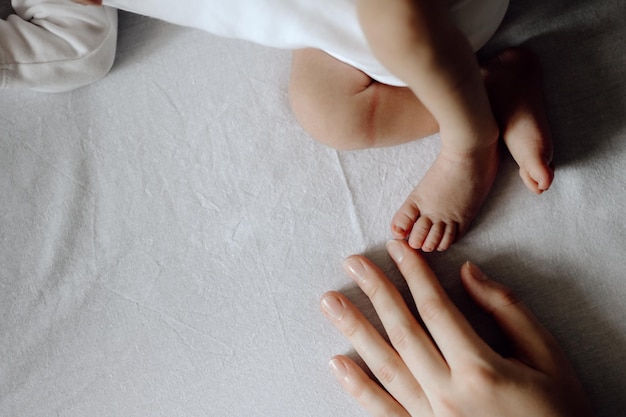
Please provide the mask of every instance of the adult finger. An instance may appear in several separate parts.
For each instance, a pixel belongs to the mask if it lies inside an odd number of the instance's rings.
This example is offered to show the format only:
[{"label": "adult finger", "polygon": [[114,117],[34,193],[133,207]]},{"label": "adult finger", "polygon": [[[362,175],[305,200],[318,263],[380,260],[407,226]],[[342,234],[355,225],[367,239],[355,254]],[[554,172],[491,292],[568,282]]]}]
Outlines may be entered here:
[{"label": "adult finger", "polygon": [[418,381],[426,381],[433,382],[442,377],[449,375],[449,369],[441,354],[428,335],[415,318],[407,306],[397,288],[389,280],[382,271],[366,258],[361,256],[353,256],[348,258],[344,264],[344,269],[353,279],[370,299],[389,337],[391,343]]},{"label": "adult finger", "polygon": [[366,375],[364,371],[353,361],[347,357],[343,356],[336,356],[331,361],[329,365],[336,378],[347,392],[365,409],[373,416],[410,417],[409,413],[390,395],[374,381]]},{"label": "adult finger", "polygon": [[468,355],[486,357],[494,353],[476,333],[469,323],[447,296],[434,273],[423,258],[404,241],[393,240],[388,242],[387,247],[389,253],[396,263],[404,277],[414,298],[418,311],[436,344],[451,368],[463,363],[467,360]]},{"label": "adult finger", "polygon": [[475,265],[468,262],[461,269],[461,275],[462,281],[467,291],[477,304],[493,316],[496,321],[513,344],[519,359],[531,366],[542,371],[557,371],[561,365],[558,358],[564,357],[556,340],[541,324],[525,305],[515,296],[511,290],[503,285],[491,280]]},{"label": "adult finger", "polygon": [[339,331],[347,338],[378,380],[385,388],[405,409],[414,410],[428,417],[430,408],[428,402],[419,383],[413,376],[396,351],[388,344],[374,327],[352,303],[344,296],[337,292],[331,291],[323,296],[320,305],[324,314]]}]

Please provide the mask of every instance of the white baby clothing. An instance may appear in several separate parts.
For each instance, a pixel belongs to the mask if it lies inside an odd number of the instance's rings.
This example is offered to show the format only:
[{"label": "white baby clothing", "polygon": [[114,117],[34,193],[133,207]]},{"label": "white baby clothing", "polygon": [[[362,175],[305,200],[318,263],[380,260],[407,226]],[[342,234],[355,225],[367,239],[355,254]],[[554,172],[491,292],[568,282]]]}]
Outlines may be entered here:
[{"label": "white baby clothing", "polygon": [[[26,87],[44,91],[61,91],[82,86],[103,76],[110,68],[114,60],[117,26],[116,9],[129,11],[181,25],[200,29],[219,36],[246,40],[274,48],[293,49],[308,47],[320,49],[340,60],[361,70],[377,81],[401,87],[405,84],[386,70],[373,55],[358,22],[355,0],[104,0],[105,7],[83,6],[68,0],[11,0],[16,14],[0,22],[0,87]],[[501,22],[508,7],[508,0],[448,0],[450,16],[459,29],[466,35],[475,50],[479,49],[493,34]]]},{"label": "white baby clothing", "polygon": [[[103,4],[178,24],[201,29],[220,36],[247,40],[275,48],[294,49],[308,47],[320,49],[334,57],[359,69],[378,81],[397,86],[406,85],[382,66],[372,53],[358,22],[355,0],[140,0],[105,0]],[[483,46],[494,33],[500,24],[508,7],[508,0],[448,0],[450,15],[454,23],[467,37],[475,50]]]}]

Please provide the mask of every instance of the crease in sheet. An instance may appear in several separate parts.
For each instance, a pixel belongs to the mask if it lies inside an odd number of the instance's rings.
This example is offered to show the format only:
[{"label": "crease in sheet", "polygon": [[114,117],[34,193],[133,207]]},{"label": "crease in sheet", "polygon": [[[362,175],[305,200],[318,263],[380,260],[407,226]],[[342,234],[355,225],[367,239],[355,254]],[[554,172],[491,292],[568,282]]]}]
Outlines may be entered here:
[{"label": "crease in sheet", "polygon": [[[271,306],[278,321],[281,337],[284,345],[288,345],[289,333],[285,325],[283,317],[281,313],[281,309],[275,293],[269,280],[274,275],[268,269],[264,262],[258,262],[257,265],[260,265],[264,273],[260,275],[263,277],[263,283],[271,299]],[[289,363],[290,370],[293,377],[297,378],[298,372],[298,367],[294,361],[294,360],[290,351],[286,356]],[[257,254],[260,253],[261,248],[259,248],[257,243]]]},{"label": "crease in sheet", "polygon": [[365,245],[365,233],[362,225],[363,221],[359,215],[356,206],[356,201],[354,192],[349,182],[343,162],[341,156],[338,151],[334,151],[335,158],[339,169],[341,173],[342,182],[348,194],[350,203],[348,209],[349,216],[352,228],[356,233],[358,237],[360,245]]},{"label": "crease in sheet", "polygon": [[167,312],[147,305],[143,303],[136,301],[113,289],[103,286],[102,288],[122,300],[129,303],[146,312],[154,314],[158,317],[158,320],[174,332],[180,340],[183,345],[189,348],[193,348],[193,344],[187,341],[185,336],[179,331],[182,329],[187,329],[199,335],[209,341],[215,343],[225,351],[213,351],[212,354],[226,356],[232,356],[234,351],[231,345],[212,334],[208,333],[189,324]]}]

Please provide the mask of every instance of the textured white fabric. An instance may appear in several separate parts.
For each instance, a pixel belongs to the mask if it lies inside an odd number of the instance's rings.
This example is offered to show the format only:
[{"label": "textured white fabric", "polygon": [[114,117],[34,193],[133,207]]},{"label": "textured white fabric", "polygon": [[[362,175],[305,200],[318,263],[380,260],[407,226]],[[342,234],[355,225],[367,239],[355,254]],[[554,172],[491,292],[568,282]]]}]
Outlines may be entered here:
[{"label": "textured white fabric", "polygon": [[[368,253],[400,283],[384,251],[391,216],[434,159],[440,143],[436,137],[399,147],[358,152],[335,152],[315,143],[302,131],[290,112],[287,98],[290,52],[220,38],[120,12],[117,61],[109,75],[97,83],[66,93],[52,95],[6,89],[0,92],[0,416],[55,417],[284,417],[367,416],[332,378],[326,364],[333,354],[353,352],[322,316],[316,303],[325,290],[342,290],[371,315],[367,300],[341,272],[341,259],[353,253]],[[538,54],[544,66],[548,113],[554,133],[556,176],[553,189],[538,198],[525,190],[513,161],[505,154],[494,189],[469,234],[449,251],[427,257],[454,298],[493,343],[501,340],[463,294],[456,271],[469,258],[515,290],[562,343],[592,397],[598,417],[623,417],[626,409],[626,210],[626,55],[626,27],[623,23],[623,0],[513,0],[501,28],[481,52],[487,55],[507,45],[525,44]]]}]

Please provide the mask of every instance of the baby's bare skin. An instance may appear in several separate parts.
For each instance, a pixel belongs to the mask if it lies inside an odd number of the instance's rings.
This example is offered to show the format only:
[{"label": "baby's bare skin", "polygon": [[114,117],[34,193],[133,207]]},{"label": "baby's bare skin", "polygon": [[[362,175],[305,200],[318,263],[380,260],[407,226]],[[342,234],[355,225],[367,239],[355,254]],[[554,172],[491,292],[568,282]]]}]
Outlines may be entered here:
[{"label": "baby's bare skin", "polygon": [[529,190],[537,194],[547,190],[552,183],[554,172],[551,166],[553,151],[552,138],[544,107],[542,71],[538,58],[526,48],[508,48],[490,61],[482,70],[490,100],[500,127],[503,139],[520,168],[520,176]]},{"label": "baby's bare skin", "polygon": [[[300,50],[294,52],[290,95],[295,114],[303,125],[315,138],[332,147],[340,149],[357,149],[398,145],[439,132],[438,122],[408,88],[397,88],[374,82],[361,72],[317,50]],[[474,154],[459,156],[443,147],[441,154],[392,219],[391,228],[394,239],[408,239],[411,246],[425,251],[444,250],[463,235],[480,209],[496,175],[498,159],[495,143],[487,142],[485,148],[478,148]],[[480,69],[500,134],[520,168],[520,175],[530,191],[538,194],[550,188],[554,174],[550,165],[552,157],[552,141],[543,103],[542,80],[540,64],[532,52],[522,48],[511,48],[503,51]],[[448,210],[435,209],[442,206]]]},{"label": "baby's bare skin", "polygon": [[442,150],[431,167],[392,219],[392,231],[395,238],[403,239],[408,238],[409,246],[428,252],[448,249],[459,237],[463,235],[481,207],[490,190],[497,172],[498,161],[497,142],[470,152],[457,153],[454,149]]},{"label": "baby's bare skin", "polygon": [[290,93],[294,112],[304,127],[317,139],[340,150],[395,145],[439,132],[442,144],[440,155],[391,220],[391,229],[395,239],[407,239],[412,247],[426,251],[445,250],[464,234],[484,203],[495,179],[498,163],[497,147],[499,136],[503,137],[520,168],[521,177],[532,192],[539,193],[549,189],[553,174],[550,167],[552,146],[542,102],[541,73],[533,55],[520,49],[508,49],[483,68],[479,68],[468,41],[450,21],[444,3],[433,0],[357,0],[360,22],[371,49],[385,68],[408,84],[408,89],[381,85],[356,69],[330,58],[320,51],[307,50],[294,52]]},{"label": "baby's bare skin", "polygon": [[357,5],[362,29],[374,53],[385,67],[408,84],[409,88],[431,113],[439,125],[442,148],[439,155],[422,180],[409,196],[391,222],[397,238],[408,238],[411,246],[425,251],[446,250],[465,232],[481,207],[493,184],[498,167],[497,150],[499,130],[479,68],[468,40],[451,21],[445,3],[434,0],[358,0]]},{"label": "baby's bare skin", "polygon": [[[496,174],[498,159],[497,149],[493,145],[483,152],[451,159],[452,153],[444,149],[424,177],[392,219],[391,226],[394,237],[402,239],[408,238],[410,246],[427,252],[446,249],[457,239],[463,235],[487,196]],[[512,48],[504,51],[486,65],[482,71],[495,115],[501,130],[501,135],[509,150],[520,167],[520,175],[529,190],[538,194],[548,189],[552,183],[554,172],[550,166],[552,157],[552,141],[543,105],[541,71],[537,59],[530,51],[520,48]],[[449,211],[434,212],[434,207],[449,206]]]},{"label": "baby's bare skin", "polygon": [[[481,70],[465,37],[451,22],[446,3],[438,0],[356,0],[359,21],[373,53],[386,68],[407,84],[409,88],[396,88],[377,83],[359,70],[338,61],[321,51],[307,50],[294,52],[290,95],[294,112],[304,127],[319,140],[339,149],[348,149],[395,145],[439,132],[442,144],[440,155],[392,219],[391,229],[395,238],[406,238],[411,246],[426,251],[445,250],[463,235],[479,211],[491,188],[497,171],[497,144],[500,133],[520,167],[520,175],[531,192],[540,193],[549,188],[553,175],[551,167],[552,147],[542,101],[541,76],[533,56],[519,50],[507,50]],[[101,0],[74,0],[84,4],[101,4]]]}]

